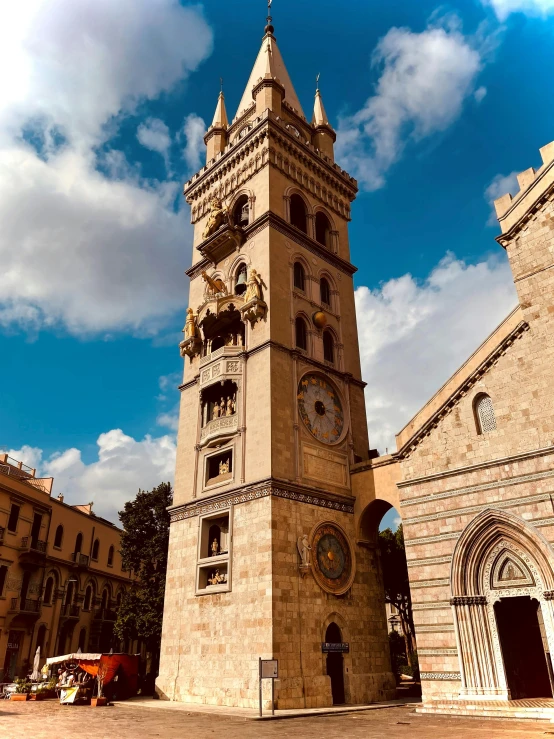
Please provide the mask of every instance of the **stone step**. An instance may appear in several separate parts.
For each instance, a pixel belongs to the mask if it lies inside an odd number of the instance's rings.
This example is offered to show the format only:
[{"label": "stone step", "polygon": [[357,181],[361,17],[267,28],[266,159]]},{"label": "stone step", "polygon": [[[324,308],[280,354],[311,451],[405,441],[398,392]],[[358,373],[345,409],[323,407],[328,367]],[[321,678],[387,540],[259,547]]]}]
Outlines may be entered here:
[{"label": "stone step", "polygon": [[472,701],[442,700],[428,701],[416,707],[416,713],[436,714],[496,718],[506,718],[547,721],[554,723],[554,700],[542,699],[528,699],[515,701]]}]

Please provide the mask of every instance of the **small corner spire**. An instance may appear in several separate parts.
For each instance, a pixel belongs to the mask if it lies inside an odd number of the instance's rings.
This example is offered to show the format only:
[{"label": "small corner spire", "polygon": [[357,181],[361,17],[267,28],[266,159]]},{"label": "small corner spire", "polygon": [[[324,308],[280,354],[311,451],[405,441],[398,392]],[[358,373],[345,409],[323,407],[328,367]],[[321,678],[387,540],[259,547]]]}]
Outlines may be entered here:
[{"label": "small corner spire", "polygon": [[212,127],[221,128],[228,128],[228,120],[226,111],[225,100],[223,90],[223,80],[224,79],[220,78],[220,91],[216,108],[214,116],[212,123]]},{"label": "small corner spire", "polygon": [[329,126],[329,122],[323,103],[319,86],[319,82],[320,74],[318,74],[316,78],[316,87],[312,125],[319,126]]}]

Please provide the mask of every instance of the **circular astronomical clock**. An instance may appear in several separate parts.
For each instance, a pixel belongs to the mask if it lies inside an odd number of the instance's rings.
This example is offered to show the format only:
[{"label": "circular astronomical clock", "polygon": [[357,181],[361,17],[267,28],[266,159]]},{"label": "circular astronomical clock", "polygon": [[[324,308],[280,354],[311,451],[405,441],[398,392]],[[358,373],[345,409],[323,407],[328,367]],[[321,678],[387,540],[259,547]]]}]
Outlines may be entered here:
[{"label": "circular astronomical clock", "polygon": [[352,550],[347,537],[340,527],[330,522],[320,523],[316,528],[312,538],[312,550],[313,574],[315,579],[323,590],[334,595],[340,595],[346,592],[351,586],[354,576],[354,566]]},{"label": "circular astronomical clock", "polygon": [[310,373],[303,376],[299,384],[297,398],[299,413],[304,425],[311,435],[319,441],[326,444],[334,444],[340,440],[344,427],[344,414],[338,393],[332,384],[321,375]]}]

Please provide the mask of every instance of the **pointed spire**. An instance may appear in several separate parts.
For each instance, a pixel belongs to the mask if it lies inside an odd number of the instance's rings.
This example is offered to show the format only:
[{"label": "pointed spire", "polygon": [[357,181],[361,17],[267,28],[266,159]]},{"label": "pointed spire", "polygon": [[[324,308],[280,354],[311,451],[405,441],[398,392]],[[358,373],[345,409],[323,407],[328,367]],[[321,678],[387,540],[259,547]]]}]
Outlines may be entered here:
[{"label": "pointed spire", "polygon": [[223,90],[221,90],[219,95],[217,104],[214,116],[212,123],[212,127],[223,128],[228,128],[228,120],[226,111],[224,95]]},{"label": "pointed spire", "polygon": [[312,125],[317,126],[330,125],[323,103],[319,87],[316,90],[312,123]]},{"label": "pointed spire", "polygon": [[262,40],[262,44],[240,102],[235,117],[239,116],[253,104],[252,91],[261,78],[265,78],[269,75],[272,79],[276,79],[285,90],[284,100],[297,111],[298,115],[305,117],[302,108],[292,83],[273,34],[273,26],[269,22],[266,28],[266,34]]}]

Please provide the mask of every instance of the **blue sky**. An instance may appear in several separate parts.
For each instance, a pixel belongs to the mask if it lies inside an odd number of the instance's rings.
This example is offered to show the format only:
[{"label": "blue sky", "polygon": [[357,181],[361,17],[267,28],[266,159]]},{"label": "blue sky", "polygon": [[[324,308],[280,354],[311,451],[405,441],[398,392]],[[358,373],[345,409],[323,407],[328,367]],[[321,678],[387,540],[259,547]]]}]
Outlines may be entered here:
[{"label": "blue sky", "polygon": [[[0,240],[0,446],[56,478],[54,492],[65,492],[69,502],[95,501],[95,510],[110,517],[138,490],[172,477],[177,386],[182,365],[177,346],[186,306],[191,234],[187,208],[180,194],[182,184],[202,162],[204,124],[211,121],[222,75],[228,111],[233,116],[260,44],[265,18],[264,0],[191,4],[174,0],[36,0],[0,8]],[[393,450],[394,435],[516,303],[504,253],[494,240],[498,230],[491,215],[491,199],[515,187],[515,173],[540,164],[538,149],[553,139],[554,0],[466,0],[444,5],[426,0],[411,2],[273,0],[273,14],[278,43],[306,115],[311,115],[316,73],[330,120],[338,131],[337,156],[361,182],[350,231],[353,262],[360,268],[355,278],[371,446]]]}]

